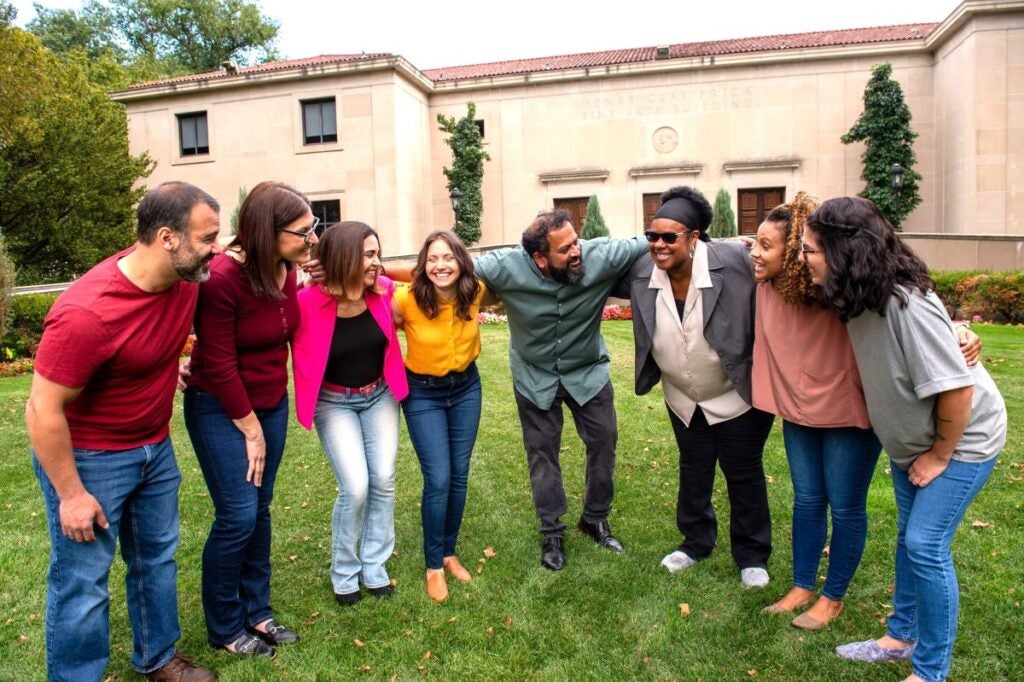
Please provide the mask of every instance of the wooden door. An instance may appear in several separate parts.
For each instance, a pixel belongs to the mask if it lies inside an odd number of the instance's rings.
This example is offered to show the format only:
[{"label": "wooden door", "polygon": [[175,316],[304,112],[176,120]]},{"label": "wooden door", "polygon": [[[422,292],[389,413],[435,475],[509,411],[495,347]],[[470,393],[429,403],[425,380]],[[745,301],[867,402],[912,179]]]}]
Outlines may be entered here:
[{"label": "wooden door", "polygon": [[643,224],[640,231],[645,231],[649,229],[654,218],[661,205],[661,193],[643,194]]},{"label": "wooden door", "polygon": [[738,189],[738,232],[742,235],[754,235],[767,213],[777,206],[785,202],[785,188],[781,187],[774,188]]},{"label": "wooden door", "polygon": [[570,216],[570,221],[578,235],[582,233],[583,225],[589,197],[577,197],[573,198],[558,198],[554,199],[554,208],[564,210],[568,212]]}]

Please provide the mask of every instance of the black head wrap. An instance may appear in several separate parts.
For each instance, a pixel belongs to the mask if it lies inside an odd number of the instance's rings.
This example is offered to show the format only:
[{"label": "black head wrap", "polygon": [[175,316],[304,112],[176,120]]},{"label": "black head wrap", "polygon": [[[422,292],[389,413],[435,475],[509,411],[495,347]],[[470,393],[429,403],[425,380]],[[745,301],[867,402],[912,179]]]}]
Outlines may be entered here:
[{"label": "black head wrap", "polygon": [[712,209],[706,198],[698,191],[689,187],[674,187],[662,195],[662,204],[654,218],[662,218],[672,220],[681,224],[690,230],[699,230],[701,241],[711,241],[707,231],[712,215]]}]

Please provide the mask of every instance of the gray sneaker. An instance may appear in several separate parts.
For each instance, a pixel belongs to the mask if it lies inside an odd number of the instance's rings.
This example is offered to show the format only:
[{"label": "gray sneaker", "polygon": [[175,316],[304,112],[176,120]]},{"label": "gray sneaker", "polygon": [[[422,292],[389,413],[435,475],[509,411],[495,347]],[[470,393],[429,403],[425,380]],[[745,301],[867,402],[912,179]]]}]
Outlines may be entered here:
[{"label": "gray sneaker", "polygon": [[764,588],[769,584],[770,578],[766,569],[762,567],[750,567],[741,569],[741,583],[746,588]]},{"label": "gray sneaker", "polygon": [[664,557],[661,563],[670,573],[676,573],[695,565],[697,561],[681,550],[676,550]]},{"label": "gray sneaker", "polygon": [[843,659],[866,662],[878,662],[911,659],[915,647],[915,643],[907,646],[894,649],[880,647],[874,639],[870,640],[850,643],[836,647],[835,653]]}]

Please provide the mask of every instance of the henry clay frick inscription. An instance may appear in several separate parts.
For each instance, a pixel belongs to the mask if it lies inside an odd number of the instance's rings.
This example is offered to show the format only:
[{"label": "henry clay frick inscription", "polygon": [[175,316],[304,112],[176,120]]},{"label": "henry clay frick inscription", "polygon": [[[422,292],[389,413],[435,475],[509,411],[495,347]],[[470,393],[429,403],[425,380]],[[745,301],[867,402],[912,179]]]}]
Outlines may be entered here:
[{"label": "henry clay frick inscription", "polygon": [[749,86],[724,86],[685,90],[663,90],[655,92],[627,93],[612,95],[596,95],[583,97],[579,111],[581,119],[587,121],[607,120],[643,116],[652,116],[694,113],[710,113],[736,109],[749,109],[755,106],[754,88]]}]

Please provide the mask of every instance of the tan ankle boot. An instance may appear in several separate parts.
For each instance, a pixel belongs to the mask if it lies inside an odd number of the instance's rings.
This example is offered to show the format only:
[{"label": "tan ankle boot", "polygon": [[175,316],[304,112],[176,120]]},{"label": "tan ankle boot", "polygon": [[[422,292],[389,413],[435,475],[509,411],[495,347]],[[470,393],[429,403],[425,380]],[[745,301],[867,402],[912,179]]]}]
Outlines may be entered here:
[{"label": "tan ankle boot", "polygon": [[447,600],[449,594],[445,576],[443,569],[427,569],[425,578],[427,595],[435,602],[443,602]]}]

